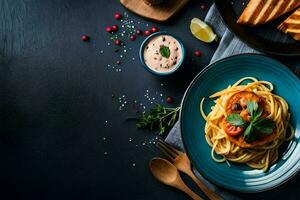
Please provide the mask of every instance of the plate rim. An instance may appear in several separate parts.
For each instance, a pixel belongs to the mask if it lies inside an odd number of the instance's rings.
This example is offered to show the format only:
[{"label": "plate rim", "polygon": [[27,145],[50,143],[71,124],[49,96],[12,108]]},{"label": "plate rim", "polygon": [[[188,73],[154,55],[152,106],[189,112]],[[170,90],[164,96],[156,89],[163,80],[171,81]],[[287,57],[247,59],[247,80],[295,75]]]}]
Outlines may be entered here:
[{"label": "plate rim", "polygon": [[[280,65],[288,71],[290,72],[290,74],[300,82],[300,79],[290,70],[291,69],[279,61],[268,56],[256,53],[245,53],[241,54],[238,54],[229,56],[218,60],[212,63],[211,63],[201,70],[193,79],[185,91],[182,99],[180,105],[182,109],[184,104],[185,104],[187,96],[198,79],[203,75],[210,69],[219,63],[228,60],[233,59],[236,57],[246,56],[261,57],[264,59],[268,59],[278,63]],[[281,182],[271,187],[266,188],[258,189],[251,191],[243,189],[242,190],[225,187],[224,186],[217,183],[213,180],[208,178],[206,175],[201,173],[201,177],[202,176],[208,181],[221,188],[226,189],[232,191],[243,193],[250,193],[248,194],[268,191],[283,185],[284,184],[297,175],[300,171],[300,165],[293,173]],[[182,110],[181,108],[180,110],[179,115],[180,137],[182,141],[184,149],[186,150],[185,152],[190,160],[192,164],[196,169],[199,174],[200,174],[198,167],[194,164],[195,162],[191,157],[189,152],[187,150],[187,145],[182,133],[183,133],[182,119],[183,113],[182,115]]]},{"label": "plate rim", "polygon": [[283,56],[287,56],[291,57],[298,56],[300,55],[300,50],[299,53],[295,52],[296,53],[288,53],[282,52],[272,51],[272,49],[266,49],[258,47],[257,45],[251,42],[247,41],[247,39],[242,36],[239,32],[234,30],[229,24],[227,18],[224,17],[223,12],[220,12],[222,4],[224,4],[224,0],[220,1],[222,0],[214,0],[214,2],[218,11],[219,12],[221,17],[223,21],[226,26],[230,31],[232,33],[237,37],[243,42],[252,48],[256,50],[267,54]]}]

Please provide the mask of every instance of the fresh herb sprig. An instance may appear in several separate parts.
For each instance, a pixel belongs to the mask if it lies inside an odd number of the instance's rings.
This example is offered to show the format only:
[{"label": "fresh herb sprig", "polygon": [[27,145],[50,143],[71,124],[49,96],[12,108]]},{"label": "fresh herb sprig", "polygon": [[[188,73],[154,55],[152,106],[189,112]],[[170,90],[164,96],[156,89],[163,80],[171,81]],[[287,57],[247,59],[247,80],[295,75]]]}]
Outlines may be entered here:
[{"label": "fresh herb sprig", "polygon": [[159,50],[161,55],[166,58],[169,58],[170,56],[170,48],[166,46],[162,45]]},{"label": "fresh herb sprig", "polygon": [[260,118],[263,112],[263,108],[253,101],[248,101],[247,104],[247,112],[249,113],[250,117],[250,121],[248,124],[239,114],[233,113],[227,116],[226,121],[232,125],[236,126],[240,126],[246,128],[243,134],[243,136],[246,142],[249,143],[253,142],[255,140],[259,137],[259,134],[263,134],[263,135],[272,133],[274,128],[275,128],[275,123],[271,120],[267,118]]},{"label": "fresh herb sprig", "polygon": [[157,104],[147,113],[142,113],[136,126],[141,129],[155,130],[159,130],[159,135],[161,135],[171,128],[175,123],[178,117],[178,112],[180,109],[180,107],[174,108],[169,108],[159,104]]}]

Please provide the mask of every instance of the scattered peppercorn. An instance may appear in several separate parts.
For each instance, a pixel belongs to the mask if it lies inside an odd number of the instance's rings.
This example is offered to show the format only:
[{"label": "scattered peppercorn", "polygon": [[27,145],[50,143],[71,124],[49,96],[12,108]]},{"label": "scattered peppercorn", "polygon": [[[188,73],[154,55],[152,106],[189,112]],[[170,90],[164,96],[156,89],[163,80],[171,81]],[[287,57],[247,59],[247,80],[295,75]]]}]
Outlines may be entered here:
[{"label": "scattered peppercorn", "polygon": [[116,13],[114,16],[115,19],[118,20],[122,19],[122,15],[120,13]]},{"label": "scattered peppercorn", "polygon": [[168,96],[166,100],[168,104],[169,103],[173,103],[174,102],[174,98],[172,96]]},{"label": "scattered peppercorn", "polygon": [[113,25],[111,28],[113,29],[111,30],[115,32],[118,31],[118,26],[116,25]]},{"label": "scattered peppercorn", "polygon": [[84,34],[81,36],[81,40],[84,41],[88,41],[89,40],[89,36],[88,36]]},{"label": "scattered peppercorn", "polygon": [[115,45],[121,45],[121,40],[117,39],[115,41]]},{"label": "scattered peppercorn", "polygon": [[198,57],[199,57],[203,54],[201,52],[197,50],[197,51],[194,52],[194,55]]},{"label": "scattered peppercorn", "polygon": [[137,35],[141,35],[142,33],[143,32],[139,29],[137,29],[136,32]]},{"label": "scattered peppercorn", "polygon": [[131,35],[130,38],[131,41],[133,41],[137,38],[136,37],[135,35]]},{"label": "scattered peppercorn", "polygon": [[151,33],[151,31],[147,30],[143,33],[147,36],[149,36]]},{"label": "scattered peppercorn", "polygon": [[152,27],[151,29],[152,33],[154,33],[158,31],[158,28],[156,27]]}]

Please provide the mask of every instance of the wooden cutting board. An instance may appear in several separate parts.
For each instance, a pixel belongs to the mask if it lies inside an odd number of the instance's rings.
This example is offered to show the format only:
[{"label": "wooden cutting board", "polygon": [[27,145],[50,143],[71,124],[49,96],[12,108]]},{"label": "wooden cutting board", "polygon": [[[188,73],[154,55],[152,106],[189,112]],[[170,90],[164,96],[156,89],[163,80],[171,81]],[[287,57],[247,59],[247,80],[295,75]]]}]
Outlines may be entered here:
[{"label": "wooden cutting board", "polygon": [[161,21],[163,22],[168,20],[177,13],[180,9],[184,7],[189,0],[166,0],[166,2],[158,5],[153,5],[151,6],[147,4],[142,0],[120,0],[121,4],[123,4],[126,8],[140,16],[151,19],[157,21]]}]

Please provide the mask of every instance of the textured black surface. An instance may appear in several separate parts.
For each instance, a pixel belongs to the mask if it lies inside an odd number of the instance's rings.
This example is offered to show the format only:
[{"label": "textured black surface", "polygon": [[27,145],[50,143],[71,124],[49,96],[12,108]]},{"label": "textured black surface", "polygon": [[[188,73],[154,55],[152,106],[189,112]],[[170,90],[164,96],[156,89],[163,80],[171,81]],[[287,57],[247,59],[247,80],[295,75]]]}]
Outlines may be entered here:
[{"label": "textured black surface", "polygon": [[[106,65],[114,63],[120,54],[113,51],[113,45],[108,46],[109,36],[105,31],[105,26],[117,23],[113,18],[115,12],[123,13],[125,9],[116,1],[92,0],[0,0],[0,157],[1,199],[188,199],[181,192],[158,183],[149,172],[148,165],[149,159],[159,154],[155,148],[143,146],[143,142],[148,143],[154,137],[153,133],[136,130],[135,122],[126,119],[136,115],[130,104],[120,112],[118,98],[124,94],[129,102],[141,99],[148,109],[150,103],[144,99],[145,91],[163,93],[164,97],[168,95],[174,96],[175,102],[172,106],[178,105],[185,89],[193,77],[208,64],[217,44],[204,44],[192,37],[188,27],[192,17],[204,18],[206,11],[201,10],[198,1],[192,1],[172,20],[166,24],[155,23],[160,29],[169,31],[182,38],[187,50],[187,60],[182,70],[173,76],[163,78],[154,76],[144,69],[137,58],[138,48],[142,41],[140,37],[134,42],[128,42],[128,47],[132,48],[121,61],[122,72],[117,72]],[[298,180],[293,180],[278,191],[284,195],[297,195],[296,189],[300,184]],[[296,59],[279,58],[294,69]],[[152,25],[153,23],[131,14],[131,19]],[[91,36],[90,42],[84,43],[79,39],[83,33]],[[198,48],[204,55],[200,58],[194,58],[193,53]],[[275,198],[278,193],[267,192],[264,197]],[[205,1],[209,7],[211,1]]]}]

